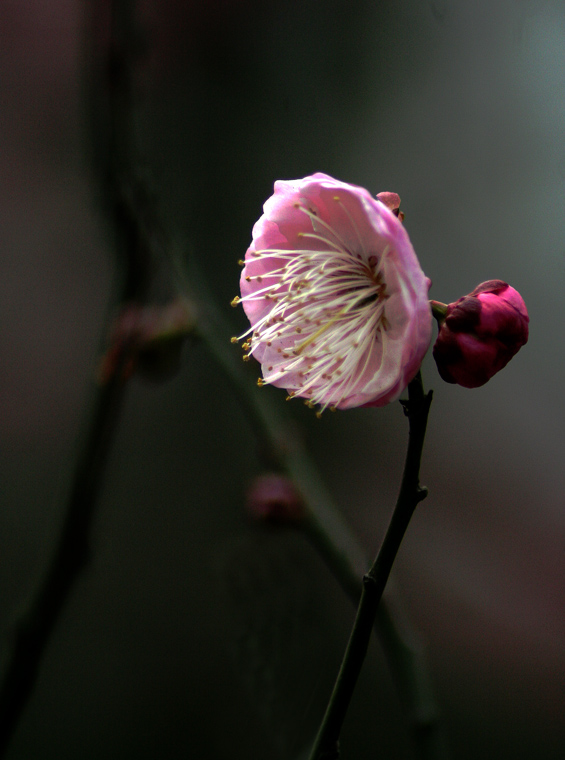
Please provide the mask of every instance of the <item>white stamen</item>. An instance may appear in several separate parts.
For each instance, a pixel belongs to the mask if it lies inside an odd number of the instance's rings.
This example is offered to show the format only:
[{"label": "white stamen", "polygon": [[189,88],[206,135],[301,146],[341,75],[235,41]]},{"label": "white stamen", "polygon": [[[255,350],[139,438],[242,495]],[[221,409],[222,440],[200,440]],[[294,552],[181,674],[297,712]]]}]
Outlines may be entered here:
[{"label": "white stamen", "polygon": [[343,240],[333,228],[328,223],[323,220],[317,215],[308,209],[298,205],[299,210],[306,214],[310,219],[312,223],[313,229],[316,229],[316,224],[319,224],[326,228],[339,242],[343,249],[343,250],[347,250],[347,246],[345,244]]},{"label": "white stamen", "polygon": [[[237,339],[247,338],[247,355],[251,355],[260,347],[273,352],[268,359],[268,373],[263,383],[272,383],[288,377],[288,395],[308,396],[310,405],[320,404],[321,410],[337,406],[345,400],[368,368],[375,343],[381,342],[381,364],[385,357],[387,342],[385,331],[385,302],[388,297],[382,274],[383,260],[389,249],[380,253],[365,250],[359,231],[347,208],[336,198],[359,239],[360,251],[349,251],[341,238],[331,226],[310,210],[300,206],[300,210],[309,217],[316,232],[301,232],[301,237],[319,241],[328,247],[322,250],[265,249],[254,252],[247,262],[246,280],[263,284],[260,288],[241,298],[241,302],[263,302],[264,309],[256,323]],[[252,274],[255,259],[263,262],[260,273]],[[317,233],[322,226],[333,239]],[[268,260],[273,262],[273,269],[268,269]]]}]

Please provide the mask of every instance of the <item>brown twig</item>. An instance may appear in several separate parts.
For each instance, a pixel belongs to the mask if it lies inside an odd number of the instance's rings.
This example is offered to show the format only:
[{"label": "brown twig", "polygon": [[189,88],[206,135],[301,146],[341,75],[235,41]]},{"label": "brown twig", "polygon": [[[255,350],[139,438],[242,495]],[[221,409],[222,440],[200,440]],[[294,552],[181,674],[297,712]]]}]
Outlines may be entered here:
[{"label": "brown twig", "polygon": [[432,398],[431,392],[424,395],[420,373],[409,385],[409,400],[404,404],[409,421],[409,441],[400,493],[389,526],[378,554],[371,568],[363,577],[362,591],[355,621],[338,676],[323,720],[310,755],[310,760],[336,760],[339,756],[339,736],[366,654],[377,611],[395,558],[410,520],[418,503],[427,495],[427,491],[419,487],[419,469],[429,410]]}]

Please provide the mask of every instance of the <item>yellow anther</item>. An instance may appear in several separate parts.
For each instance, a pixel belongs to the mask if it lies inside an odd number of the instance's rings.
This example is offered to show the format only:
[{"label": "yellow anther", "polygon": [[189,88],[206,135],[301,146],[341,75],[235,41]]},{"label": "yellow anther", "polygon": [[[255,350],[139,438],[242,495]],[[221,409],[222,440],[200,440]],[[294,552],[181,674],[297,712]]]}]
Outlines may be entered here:
[{"label": "yellow anther", "polygon": [[233,298],[231,302],[230,302],[232,307],[233,307],[237,306],[240,302],[241,298],[237,296]]},{"label": "yellow anther", "polygon": [[317,411],[315,414],[315,416],[319,419],[321,419],[322,415],[322,412],[321,411]]},{"label": "yellow anther", "polygon": [[245,266],[245,261],[241,259],[239,259],[237,263],[241,266]]},{"label": "yellow anther", "polygon": [[257,381],[257,385],[260,387],[264,386],[265,384],[264,380],[262,378],[258,378]]},{"label": "yellow anther", "polygon": [[338,202],[340,201],[340,197],[339,196],[335,196],[334,195],[333,200]]},{"label": "yellow anther", "polygon": [[334,405],[330,406],[329,408],[331,412],[335,412],[336,410],[336,406]]},{"label": "yellow anther", "polygon": [[250,357],[250,355],[248,354],[244,354],[242,358],[244,362],[245,361],[249,361]]},{"label": "yellow anther", "polygon": [[238,342],[238,338],[235,336],[231,338],[231,343],[233,344],[237,344]]}]

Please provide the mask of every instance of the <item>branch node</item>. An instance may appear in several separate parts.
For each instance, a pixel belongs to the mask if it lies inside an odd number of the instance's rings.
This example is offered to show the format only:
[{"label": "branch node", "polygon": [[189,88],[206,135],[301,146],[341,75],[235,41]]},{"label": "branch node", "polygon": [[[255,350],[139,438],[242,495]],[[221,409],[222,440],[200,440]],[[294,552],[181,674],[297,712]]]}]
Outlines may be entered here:
[{"label": "branch node", "polygon": [[367,572],[363,577],[362,579],[363,587],[367,588],[367,587],[376,585],[376,580],[372,574],[370,573],[372,572]]},{"label": "branch node", "polygon": [[417,489],[417,503],[420,503],[422,501],[427,497],[429,492],[427,487],[423,486],[418,486]]}]

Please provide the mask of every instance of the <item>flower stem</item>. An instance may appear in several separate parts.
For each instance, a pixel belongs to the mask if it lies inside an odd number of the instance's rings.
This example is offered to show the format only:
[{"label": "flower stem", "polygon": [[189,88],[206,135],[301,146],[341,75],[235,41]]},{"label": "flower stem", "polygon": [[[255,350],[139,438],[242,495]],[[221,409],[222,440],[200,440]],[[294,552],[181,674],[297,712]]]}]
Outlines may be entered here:
[{"label": "flower stem", "polygon": [[338,676],[323,720],[310,755],[310,760],[332,760],[339,757],[339,736],[366,654],[377,611],[395,558],[401,542],[417,504],[427,495],[427,491],[419,486],[419,472],[421,457],[432,393],[424,394],[421,378],[420,374],[409,384],[409,400],[403,404],[409,420],[409,441],[400,491],[392,517],[379,552],[372,566],[363,578],[362,592],[355,621]]},{"label": "flower stem", "polygon": [[430,305],[432,310],[432,314],[440,326],[441,326],[447,315],[448,305],[442,302],[430,300]]}]

